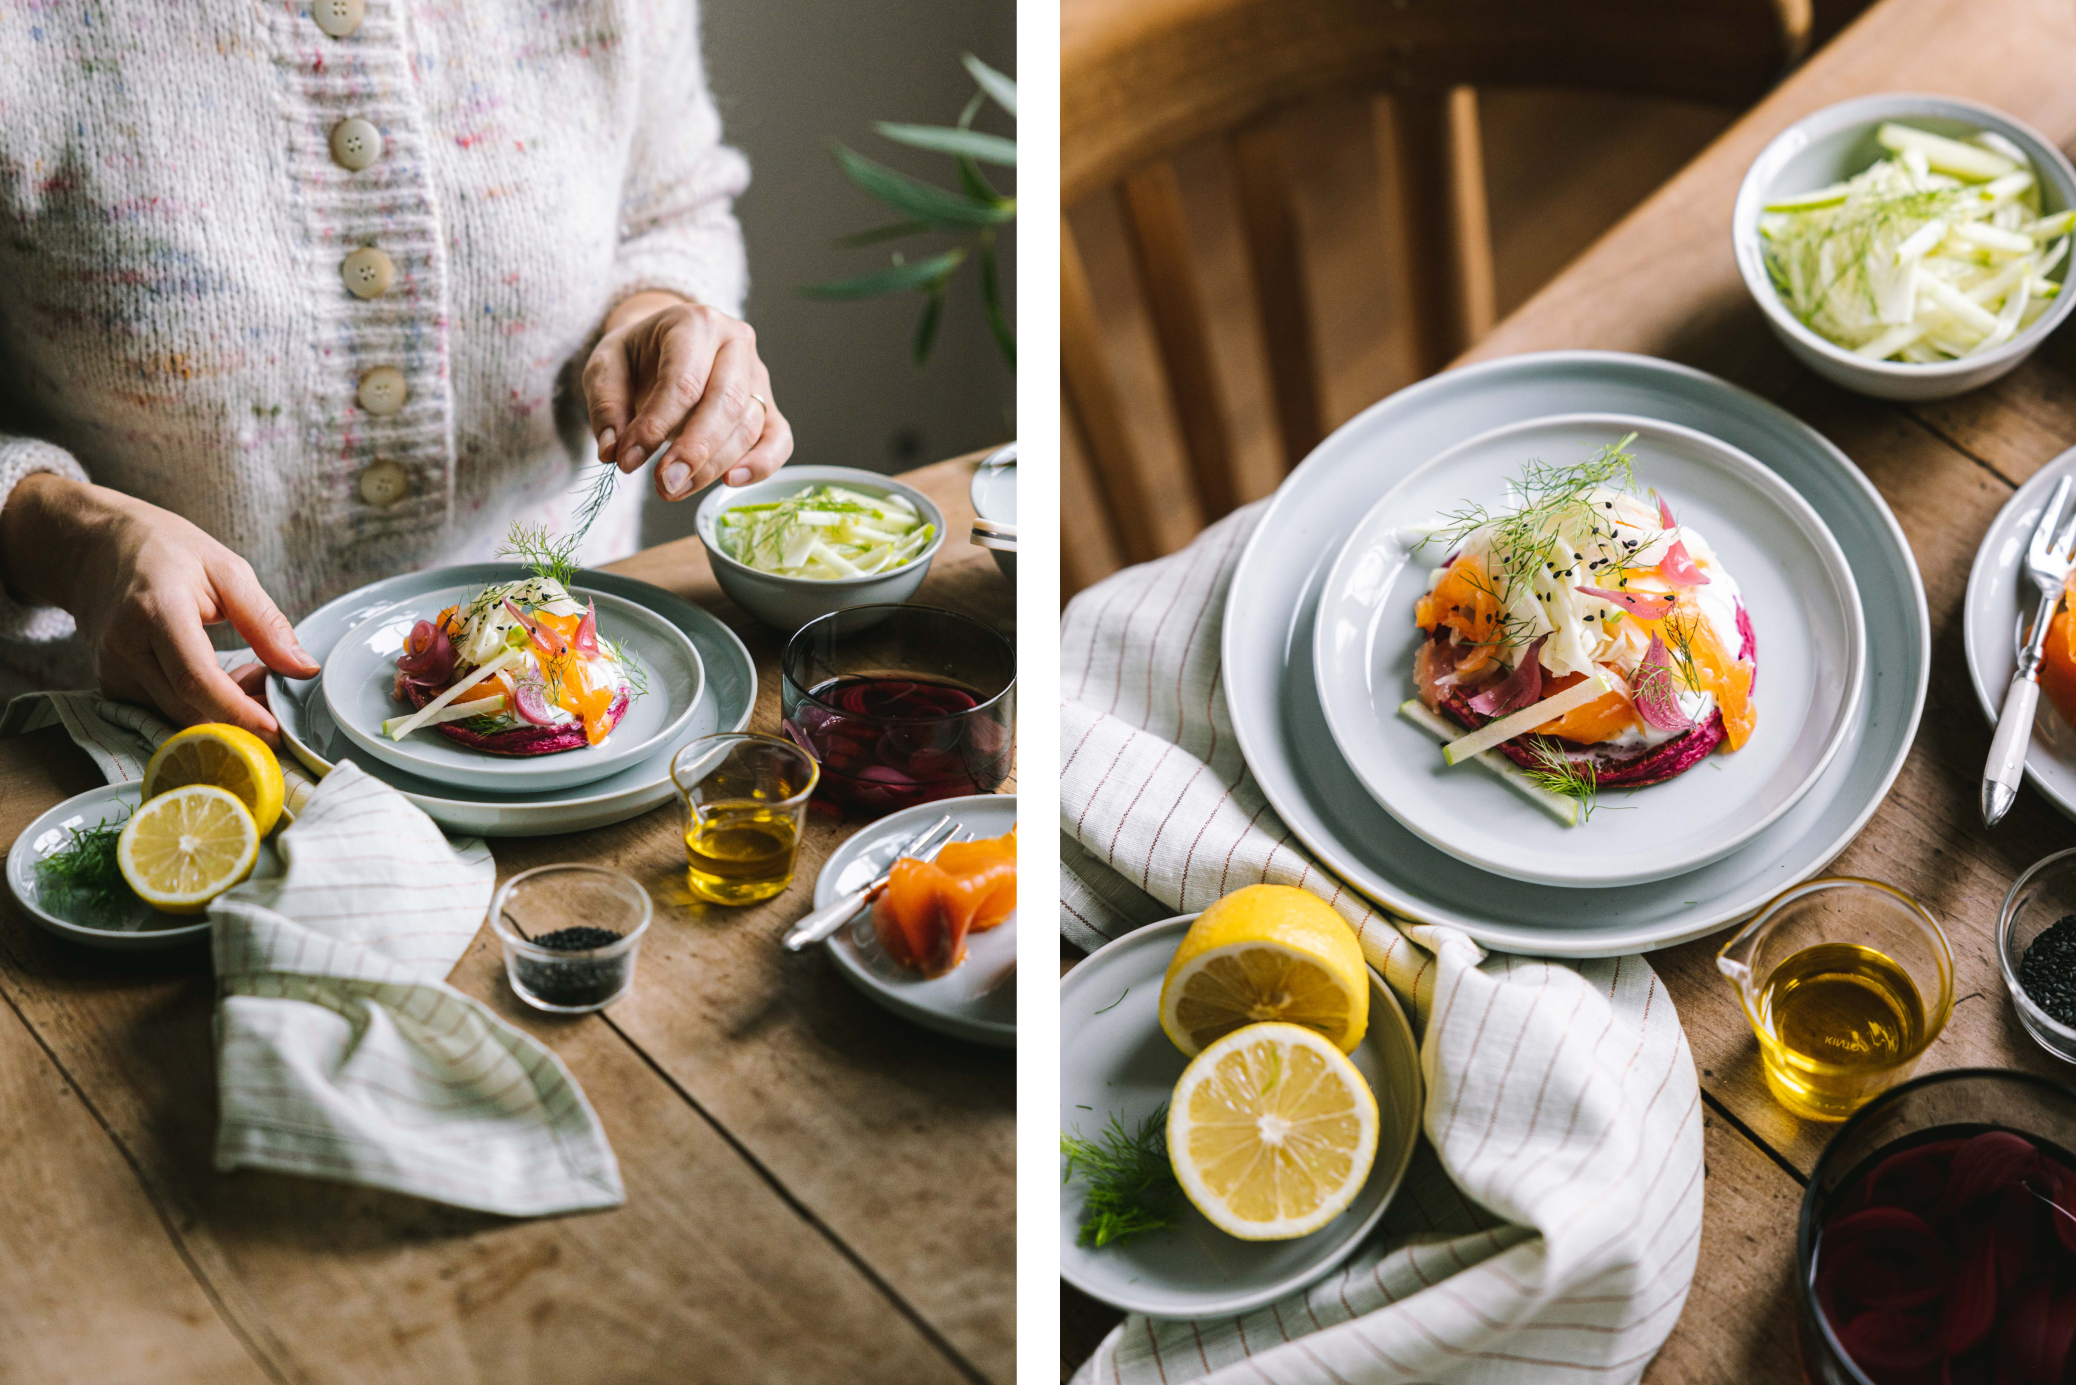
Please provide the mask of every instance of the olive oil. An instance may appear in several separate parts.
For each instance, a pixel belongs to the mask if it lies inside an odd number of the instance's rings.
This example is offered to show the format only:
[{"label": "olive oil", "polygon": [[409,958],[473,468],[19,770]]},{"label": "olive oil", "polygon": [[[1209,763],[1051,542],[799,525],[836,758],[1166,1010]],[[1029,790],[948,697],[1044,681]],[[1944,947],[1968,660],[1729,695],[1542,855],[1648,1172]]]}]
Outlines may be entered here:
[{"label": "olive oil", "polygon": [[1898,1064],[1913,1060],[1924,1039],[1926,1007],[1908,972],[1882,952],[1854,943],[1823,943],[1793,953],[1771,971],[1757,1000],[1764,1073],[1775,1096],[1796,1113],[1818,1119],[1838,1120],[1863,1101]]},{"label": "olive oil", "polygon": [[780,893],[792,879],[798,842],[797,829],[791,813],[748,802],[738,805],[722,804],[705,806],[686,836],[689,884],[694,896],[714,903],[740,905],[761,901]]}]

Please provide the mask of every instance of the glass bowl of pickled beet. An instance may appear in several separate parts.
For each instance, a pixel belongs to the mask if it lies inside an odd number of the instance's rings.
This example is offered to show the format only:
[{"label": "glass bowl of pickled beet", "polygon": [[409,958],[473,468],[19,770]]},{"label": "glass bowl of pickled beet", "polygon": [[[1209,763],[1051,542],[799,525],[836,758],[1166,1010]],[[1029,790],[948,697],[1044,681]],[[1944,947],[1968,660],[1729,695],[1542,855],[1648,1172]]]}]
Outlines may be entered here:
[{"label": "glass bowl of pickled beet", "polygon": [[2059,1382],[2076,1362],[2076,1091],[2044,1077],[2011,1070],[1954,1069],[1918,1078],[1879,1095],[1839,1128],[1810,1173],[1798,1228],[1798,1338],[1805,1379],[1821,1385],[1999,1385],[2003,1382]]},{"label": "glass bowl of pickled beet", "polygon": [[1014,761],[1015,648],[998,631],[959,613],[913,605],[866,605],[830,612],[799,628],[781,657],[781,709],[785,733],[815,757],[822,770],[816,797],[871,818],[938,799],[994,792],[1010,774]]}]

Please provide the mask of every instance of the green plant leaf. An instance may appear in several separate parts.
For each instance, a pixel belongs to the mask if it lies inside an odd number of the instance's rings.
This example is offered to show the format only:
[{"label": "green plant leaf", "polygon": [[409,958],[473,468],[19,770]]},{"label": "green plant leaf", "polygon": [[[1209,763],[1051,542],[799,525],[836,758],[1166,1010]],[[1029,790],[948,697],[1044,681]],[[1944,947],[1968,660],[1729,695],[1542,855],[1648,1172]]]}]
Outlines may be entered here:
[{"label": "green plant leaf", "polygon": [[975,161],[960,155],[956,161],[962,187],[968,196],[978,199],[999,200],[1001,195],[988,183]]},{"label": "green plant leaf", "polygon": [[802,294],[819,299],[852,299],[927,289],[935,293],[941,292],[942,285],[964,260],[968,252],[961,248],[853,278],[807,286],[801,289]]},{"label": "green plant leaf", "polygon": [[922,182],[865,158],[839,143],[833,147],[834,155],[848,177],[862,189],[897,211],[940,228],[964,228],[997,225],[1015,218],[1014,201],[1003,199],[990,204]]},{"label": "green plant leaf", "polygon": [[1014,80],[997,71],[973,55],[969,53],[962,55],[962,62],[974,79],[1003,110],[1013,117],[1017,114],[1017,87]]},{"label": "green plant leaf", "polygon": [[925,232],[932,229],[929,223],[918,220],[910,220],[886,225],[838,238],[833,244],[839,248],[857,248]]},{"label": "green plant leaf", "polygon": [[920,369],[926,364],[933,346],[943,309],[944,298],[941,288],[930,295],[917,326],[912,348],[912,360],[916,368]]},{"label": "green plant leaf", "polygon": [[876,122],[873,128],[886,139],[912,147],[946,154],[961,155],[983,162],[1015,167],[1018,147],[1013,140],[964,128],[882,122]]},{"label": "green plant leaf", "polygon": [[1016,369],[1016,339],[1005,314],[1001,300],[996,262],[991,244],[983,244],[980,249],[980,278],[982,295],[989,326],[1012,371]]},{"label": "green plant leaf", "polygon": [[956,123],[959,129],[968,129],[986,100],[986,91],[976,91],[963,109]]}]

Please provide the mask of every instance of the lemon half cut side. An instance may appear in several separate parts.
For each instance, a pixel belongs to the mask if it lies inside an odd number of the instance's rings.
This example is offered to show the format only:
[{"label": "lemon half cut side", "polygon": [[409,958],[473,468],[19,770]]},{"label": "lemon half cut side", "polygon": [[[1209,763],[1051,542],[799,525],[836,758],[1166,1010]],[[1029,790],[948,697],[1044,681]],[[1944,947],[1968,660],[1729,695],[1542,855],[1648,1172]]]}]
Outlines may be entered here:
[{"label": "lemon half cut side", "polygon": [[1287,886],[1256,885],[1231,893],[1208,907],[1189,928],[1167,971],[1159,1001],[1163,1032],[1186,1054],[1195,1055],[1211,1043],[1247,1025],[1265,1022],[1295,1023],[1322,1035],[1344,1053],[1352,1051],[1366,1033],[1370,994],[1366,964],[1352,930],[1321,898]]},{"label": "lemon half cut side", "polygon": [[1313,1030],[1291,1024],[1267,1023],[1245,1027],[1213,1043],[1193,1060],[1178,1083],[1170,1105],[1167,1130],[1171,1164],[1185,1195],[1219,1230],[1245,1240],[1292,1240],[1319,1230],[1352,1205],[1372,1170],[1379,1141],[1379,1112],[1374,1096],[1359,1070],[1340,1050]]},{"label": "lemon half cut side", "polygon": [[179,787],[144,801],[124,826],[117,841],[117,862],[123,876],[140,898],[161,912],[180,915],[200,915],[214,898],[249,876],[256,862],[260,835],[252,815],[239,797],[220,787],[196,784]]}]

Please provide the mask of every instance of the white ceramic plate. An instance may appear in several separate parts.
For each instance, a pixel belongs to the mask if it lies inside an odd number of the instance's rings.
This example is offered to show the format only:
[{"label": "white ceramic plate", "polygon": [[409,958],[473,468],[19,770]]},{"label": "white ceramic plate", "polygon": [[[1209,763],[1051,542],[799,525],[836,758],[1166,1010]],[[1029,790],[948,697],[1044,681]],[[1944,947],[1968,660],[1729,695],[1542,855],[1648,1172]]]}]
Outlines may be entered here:
[{"label": "white ceramic plate", "polygon": [[[449,831],[493,836],[536,836],[585,830],[630,819],[669,801],[675,793],[668,772],[670,758],[681,745],[700,736],[746,728],[756,703],[756,666],[741,641],[719,618],[655,586],[612,574],[586,570],[579,580],[585,588],[629,599],[667,618],[699,648],[707,689],[680,736],[628,768],[576,789],[513,794],[457,789],[408,774],[369,756],[335,728],[316,680],[287,680],[273,674],[267,681],[269,705],[281,725],[284,743],[313,774],[322,775],[340,760],[351,760],[397,789]],[[434,588],[514,580],[526,570],[511,564],[478,565],[399,575],[346,594],[307,616],[296,628],[299,640],[321,663],[346,630]]]},{"label": "white ceramic plate", "polygon": [[[1401,479],[1357,524],[1323,586],[1312,638],[1319,697],[1339,750],[1372,796],[1415,836],[1465,862],[1513,879],[1569,887],[1617,886],[1666,879],[1728,855],[1777,820],[1813,785],[1843,740],[1864,667],[1865,644],[1858,595],[1842,552],[1811,507],[1761,462],[1704,434],[1645,418],[1580,414],[1511,423],[1451,448]],[[1408,548],[1402,532],[1473,503],[1497,505],[1531,458],[1555,466],[1583,460],[1632,433],[1638,494],[1654,489],[1707,541],[1740,588],[1758,640],[1757,723],[1752,739],[1736,753],[1719,752],[1669,781],[1635,790],[1609,790],[1586,823],[1565,827],[1478,766],[1446,766],[1436,739],[1397,714],[1414,690],[1412,663],[1425,635],[1413,622],[1413,608],[1446,553]]]},{"label": "white ceramic plate", "polygon": [[[969,936],[967,961],[940,978],[926,979],[892,962],[880,947],[869,908],[829,940],[827,951],[846,978],[875,1002],[929,1029],[993,1046],[1014,1047],[1016,1040],[1016,913],[995,928]],[[849,837],[825,862],[815,884],[814,907],[821,908],[845,892],[860,888],[891,866],[902,846],[947,812],[976,839],[1003,835],[1016,825],[1017,800],[1014,795],[976,795],[928,802],[879,819]]]},{"label": "white ceramic plate", "polygon": [[578,601],[596,600],[600,638],[619,642],[643,670],[648,690],[632,697],[622,718],[600,744],[539,756],[499,756],[461,745],[427,727],[397,742],[382,734],[382,722],[412,709],[393,695],[397,657],[414,625],[451,606],[469,602],[483,587],[479,584],[450,584],[395,603],[380,615],[357,624],[340,637],[325,660],[320,685],[334,725],[361,750],[398,769],[444,785],[505,793],[532,792],[589,784],[648,756],[667,740],[677,740],[703,694],[704,676],[699,655],[688,637],[667,619],[634,601],[597,591],[574,579],[570,594]]},{"label": "white ceramic plate", "polygon": [[[989,455],[977,470],[970,485],[969,496],[976,514],[982,519],[1015,526],[1018,522],[1017,491],[1017,451],[1012,444]],[[990,548],[989,553],[1009,581],[1015,582],[1017,553]]]},{"label": "white ceramic plate", "polygon": [[[2032,620],[2038,594],[2024,575],[2024,557],[2030,538],[2054,487],[2063,476],[2076,474],[2076,448],[2052,459],[2013,494],[1991,525],[1974,560],[1964,600],[1963,638],[1970,679],[1983,712],[1993,727],[2016,667],[2016,643],[2021,627]],[[2076,818],[2076,733],[2043,694],[2040,701],[2026,763],[2026,778],[2063,813]]]},{"label": "white ceramic plate", "polygon": [[[1417,1046],[1403,1013],[1387,988],[1371,973],[1371,1010],[1367,1033],[1351,1057],[1377,1096],[1380,1124],[1376,1161],[1354,1205],[1325,1227],[1305,1237],[1279,1242],[1247,1242],[1222,1233],[1185,1201],[1178,1226],[1098,1249],[1075,1245],[1083,1206],[1079,1182],[1064,1185],[1061,1198],[1061,1277],[1091,1296],[1122,1309],[1170,1318],[1220,1317],[1247,1311],[1312,1283],[1343,1261],[1381,1219],[1408,1166],[1419,1135],[1424,1098]],[[1166,970],[1194,915],[1142,927],[1099,949],[1061,979],[1061,1127],[1094,1139],[1115,1112],[1129,1130],[1166,1105],[1188,1061],[1159,1028],[1158,998]]]},{"label": "white ceramic plate", "polygon": [[[47,895],[37,878],[37,863],[68,845],[72,830],[124,819],[138,807],[140,786],[135,782],[99,786],[60,803],[31,822],[14,841],[6,861],[7,884],[17,903],[34,922],[58,937],[98,949],[117,951],[157,951],[205,940],[211,928],[207,918],[163,914],[129,895],[120,906],[111,909],[81,908]],[[270,841],[261,843],[255,874],[272,874],[279,866]]]},{"label": "white ceramic plate", "polygon": [[[1491,948],[1534,955],[1588,957],[1648,950],[1702,936],[1749,914],[1779,891],[1816,873],[1856,835],[1886,793],[1906,755],[1922,709],[1929,669],[1929,628],[1921,580],[1903,534],[1879,494],[1839,450],[1782,409],[1722,380],[1669,362],[1621,353],[1553,352],[1511,357],[1452,370],[1382,400],[1333,433],[1286,481],[1264,512],[1236,570],[1223,616],[1222,682],[1245,761],[1283,822],[1321,861],[1378,903],[1412,919],[1455,925]],[[1550,890],[1481,871],[1423,843],[1375,803],[1339,754],[1316,697],[1311,644],[1319,587],[1355,520],[1399,477],[1448,446],[1505,423],[1575,411],[1633,414],[1691,427],[1760,457],[1814,507],[1845,553],[1859,588],[1870,661],[1843,745],[1815,786],[1772,826],[1724,860],[1671,880],[1607,889]]]}]

